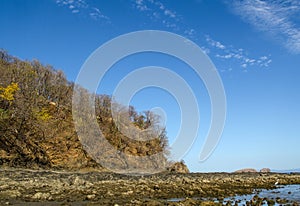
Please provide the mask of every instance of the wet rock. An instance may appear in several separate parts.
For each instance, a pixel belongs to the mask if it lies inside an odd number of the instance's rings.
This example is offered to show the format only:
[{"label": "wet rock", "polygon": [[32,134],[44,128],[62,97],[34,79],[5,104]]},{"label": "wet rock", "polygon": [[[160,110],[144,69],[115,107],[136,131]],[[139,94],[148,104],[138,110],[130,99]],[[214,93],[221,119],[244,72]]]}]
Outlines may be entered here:
[{"label": "wet rock", "polygon": [[212,201],[204,201],[206,202],[201,202],[200,206],[221,206],[222,204],[221,203],[217,203]]},{"label": "wet rock", "polygon": [[91,195],[87,195],[86,198],[87,200],[91,200],[95,199],[96,195],[94,194],[89,194]]},{"label": "wet rock", "polygon": [[282,199],[279,197],[276,198],[276,203],[281,204],[285,204],[289,202],[285,199]]},{"label": "wet rock", "polygon": [[73,184],[76,186],[81,186],[85,184],[85,181],[81,179],[78,177],[77,176],[74,180]]},{"label": "wet rock", "polygon": [[185,200],[180,203],[183,203],[183,205],[198,205],[196,200],[190,198],[186,198]]},{"label": "wet rock", "polygon": [[38,193],[35,193],[32,197],[33,199],[40,200],[46,200],[50,199],[51,195],[48,193],[36,192]]},{"label": "wet rock", "polygon": [[127,191],[122,193],[122,195],[126,195],[124,196],[129,195],[133,194],[133,191],[131,190]]},{"label": "wet rock", "polygon": [[272,206],[275,205],[275,201],[271,199],[267,199],[267,204],[268,206]]},{"label": "wet rock", "polygon": [[12,189],[13,190],[0,191],[0,198],[3,199],[7,197],[8,198],[16,198],[21,196],[21,195],[20,191]]},{"label": "wet rock", "polygon": [[159,185],[154,185],[153,188],[153,190],[159,190],[160,189]]}]

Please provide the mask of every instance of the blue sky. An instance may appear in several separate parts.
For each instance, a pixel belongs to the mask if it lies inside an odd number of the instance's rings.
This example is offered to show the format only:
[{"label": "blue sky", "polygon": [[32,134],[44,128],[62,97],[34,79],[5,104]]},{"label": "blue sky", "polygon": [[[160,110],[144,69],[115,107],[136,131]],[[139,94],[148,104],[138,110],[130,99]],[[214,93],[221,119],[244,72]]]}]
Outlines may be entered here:
[{"label": "blue sky", "polygon": [[[0,47],[17,57],[28,60],[37,59],[43,63],[52,65],[54,68],[63,70],[69,80],[74,81],[82,65],[92,52],[104,43],[119,35],[140,30],[162,30],[176,33],[192,40],[202,48],[214,63],[223,81],[227,100],[227,118],[222,138],[213,154],[204,162],[199,162],[199,154],[209,129],[210,117],[210,105],[209,96],[201,80],[195,76],[185,64],[173,58],[160,54],[144,53],[128,57],[113,66],[101,84],[98,92],[111,94],[122,77],[140,67],[153,65],[166,67],[177,73],[189,83],[198,100],[200,113],[200,124],[198,139],[184,159],[192,171],[233,171],[245,167],[282,169],[299,168],[300,122],[300,70],[300,2],[296,0],[191,0],[180,1],[152,0],[117,0],[111,1],[97,0],[33,0],[29,1],[9,0],[0,0]],[[165,91],[154,88],[148,88],[137,93],[132,100],[132,104],[141,111],[158,106],[164,108],[167,116],[166,124],[171,143],[175,138],[180,126],[180,109],[174,98]]]}]

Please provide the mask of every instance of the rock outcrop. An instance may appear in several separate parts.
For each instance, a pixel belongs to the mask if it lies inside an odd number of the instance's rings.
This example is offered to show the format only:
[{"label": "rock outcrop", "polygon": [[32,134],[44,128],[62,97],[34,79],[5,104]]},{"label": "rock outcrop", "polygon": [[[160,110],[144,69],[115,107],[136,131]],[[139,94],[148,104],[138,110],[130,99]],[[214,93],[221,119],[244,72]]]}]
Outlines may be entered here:
[{"label": "rock outcrop", "polygon": [[[234,172],[235,173],[257,173],[259,172],[255,169],[251,168],[244,168],[246,169],[241,169]],[[258,171],[261,173],[269,173],[272,171],[268,168],[262,168],[262,169]]]},{"label": "rock outcrop", "polygon": [[[283,174],[269,173],[265,175],[261,175],[258,173],[234,173],[196,173],[190,174],[168,173],[162,173],[153,175],[135,176],[122,175],[113,173],[93,172],[84,173],[72,172],[62,172],[19,170],[0,170],[0,205],[117,205],[210,205],[214,205],[214,202],[218,197],[222,202],[225,197],[232,197],[238,194],[251,194],[254,189],[270,189],[274,188],[274,183],[280,178],[280,184],[300,184],[300,174]],[[211,203],[203,204],[195,201],[201,198],[213,198]],[[173,197],[182,198],[185,202],[177,204],[168,200],[175,198]],[[259,204],[246,204],[249,205],[261,205]],[[152,203],[147,201],[153,200]],[[222,203],[215,205],[223,205]]]},{"label": "rock outcrop", "polygon": [[171,165],[168,169],[168,171],[178,173],[188,173],[190,172],[184,161],[180,161],[182,162],[177,162]]},{"label": "rock outcrop", "polygon": [[268,168],[264,168],[260,170],[260,173],[270,173],[272,171]]},{"label": "rock outcrop", "polygon": [[235,173],[257,173],[257,170],[256,170],[252,168],[244,168],[246,169],[241,169],[234,172]]}]

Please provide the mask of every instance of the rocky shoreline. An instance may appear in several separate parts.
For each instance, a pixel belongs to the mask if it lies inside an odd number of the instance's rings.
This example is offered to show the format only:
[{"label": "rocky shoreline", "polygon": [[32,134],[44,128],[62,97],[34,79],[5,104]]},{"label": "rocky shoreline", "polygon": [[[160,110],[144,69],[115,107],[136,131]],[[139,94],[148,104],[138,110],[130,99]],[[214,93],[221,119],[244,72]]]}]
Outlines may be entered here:
[{"label": "rocky shoreline", "polygon": [[[171,173],[166,173],[142,176],[130,176],[111,173],[91,172],[67,172],[13,169],[0,169],[0,204],[3,205],[116,205],[171,205],[182,204],[179,202],[171,202],[166,200],[174,198],[185,198],[183,205],[200,205],[200,199],[198,202],[192,198],[204,198],[207,200],[214,198],[221,200],[226,197],[251,193],[256,189],[270,189],[275,188],[275,181],[282,185],[291,184],[300,184],[300,174],[253,173],[191,173],[187,174]],[[201,204],[205,204],[202,199]]]}]

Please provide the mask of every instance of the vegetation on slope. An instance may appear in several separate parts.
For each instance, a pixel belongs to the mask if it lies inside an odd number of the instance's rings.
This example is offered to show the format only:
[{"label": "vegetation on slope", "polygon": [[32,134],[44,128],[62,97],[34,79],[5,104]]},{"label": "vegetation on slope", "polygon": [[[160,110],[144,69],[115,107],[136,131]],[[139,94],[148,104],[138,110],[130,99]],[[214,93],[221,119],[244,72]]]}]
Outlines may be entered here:
[{"label": "vegetation on slope", "polygon": [[[59,169],[102,168],[85,151],[76,133],[72,116],[72,95],[74,83],[67,81],[62,71],[55,70],[50,66],[45,66],[37,61],[23,61],[9,55],[5,51],[0,51],[0,161],[0,165],[31,168],[50,168]],[[151,140],[143,141],[133,140],[121,133],[113,120],[111,112],[111,106],[112,100],[110,96],[104,95],[97,95],[95,99],[96,114],[99,127],[106,138],[114,148],[122,152],[135,156],[150,156],[154,154],[161,153],[162,155],[152,161],[154,168],[163,162],[167,162],[168,146],[166,131],[160,128],[159,135]],[[128,112],[132,125],[141,130],[145,130],[152,125],[158,123],[158,117],[149,111],[139,113],[131,106]],[[114,164],[123,164],[126,168],[126,162],[118,162],[117,158]],[[100,152],[102,148],[98,147]]]}]

